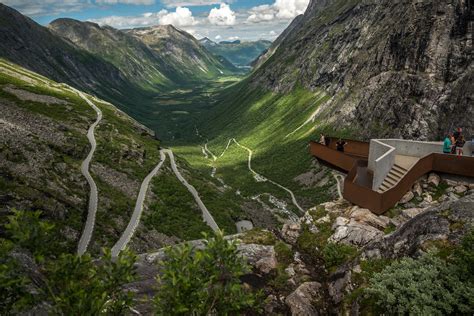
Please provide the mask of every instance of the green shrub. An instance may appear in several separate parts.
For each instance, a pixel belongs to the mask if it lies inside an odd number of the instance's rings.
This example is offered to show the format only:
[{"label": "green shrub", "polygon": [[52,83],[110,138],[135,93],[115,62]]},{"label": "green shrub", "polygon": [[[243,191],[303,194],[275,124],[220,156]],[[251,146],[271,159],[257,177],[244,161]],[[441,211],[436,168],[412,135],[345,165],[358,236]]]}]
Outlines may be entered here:
[{"label": "green shrub", "polygon": [[88,254],[80,256],[70,254],[63,254],[55,261],[50,263],[47,268],[47,287],[43,292],[45,300],[51,303],[53,313],[63,315],[96,315],[105,314],[120,315],[127,311],[132,303],[132,293],[123,291],[122,285],[133,281],[135,276],[135,256],[127,251],[122,251],[118,258],[112,258],[110,250],[106,250],[104,256],[98,263]]},{"label": "green shrub", "polygon": [[195,249],[188,244],[168,249],[166,253],[167,259],[160,264],[162,272],[158,279],[159,290],[155,300],[156,312],[161,315],[220,315],[239,314],[256,305],[256,296],[244,288],[239,277],[248,272],[249,268],[243,258],[240,257],[237,251],[237,244],[233,241],[228,241],[223,238],[223,234],[216,234],[214,238],[206,239],[206,247],[202,249]]},{"label": "green shrub", "polygon": [[346,262],[355,257],[357,253],[357,249],[349,245],[332,243],[328,243],[323,249],[322,253],[325,264],[328,269],[334,268]]},{"label": "green shrub", "polygon": [[4,315],[17,314],[27,304],[29,297],[26,287],[29,283],[29,281],[18,268],[18,262],[9,255],[14,246],[10,241],[0,238],[0,315]]},{"label": "green shrub", "polygon": [[293,261],[293,256],[294,258],[293,252],[290,246],[283,242],[279,241],[275,244],[274,248],[275,250],[278,263],[287,266]]},{"label": "green shrub", "polygon": [[[52,238],[53,225],[40,219],[41,212],[34,212],[14,211],[13,215],[8,216],[8,221],[4,226],[6,239],[0,239],[0,315],[16,314],[28,308],[45,303],[49,313],[57,315],[80,315],[123,314],[128,310],[132,303],[133,296],[123,291],[122,286],[134,280],[135,274],[135,256],[127,251],[123,251],[118,258],[112,259],[110,250],[104,250],[104,256],[99,260],[95,260],[88,254],[81,256],[74,254],[59,254],[58,241]],[[26,267],[15,259],[14,253],[32,255],[33,266]],[[43,275],[39,283],[37,274],[31,279],[30,269],[34,269]]]},{"label": "green shrub", "polygon": [[377,307],[390,314],[431,315],[460,314],[472,314],[474,310],[474,289],[472,281],[466,281],[465,277],[460,274],[457,265],[448,264],[430,252],[417,259],[405,258],[387,267],[381,273],[377,273],[370,279],[370,285],[366,290],[369,296],[375,299]]},{"label": "green shrub", "polygon": [[40,219],[41,213],[40,211],[30,212],[13,210],[13,215],[8,216],[8,222],[4,225],[9,237],[17,247],[27,249],[36,255],[38,258],[46,254],[53,252],[53,248],[50,243],[51,243],[53,239],[52,232],[54,225],[47,221]]}]

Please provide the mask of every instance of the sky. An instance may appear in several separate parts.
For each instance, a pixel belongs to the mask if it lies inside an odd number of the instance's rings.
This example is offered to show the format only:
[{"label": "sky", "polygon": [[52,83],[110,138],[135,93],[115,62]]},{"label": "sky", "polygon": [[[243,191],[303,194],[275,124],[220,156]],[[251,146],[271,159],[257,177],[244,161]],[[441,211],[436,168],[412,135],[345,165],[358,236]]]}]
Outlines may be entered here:
[{"label": "sky", "polygon": [[0,0],[0,2],[16,9],[44,26],[58,18],[66,17],[84,21],[90,21],[103,25],[109,25],[118,29],[171,24],[190,33],[199,39],[205,37],[215,41],[232,40],[256,40],[261,39],[274,40],[289,24],[296,16],[303,13],[311,0],[228,0],[224,1],[214,0]]}]

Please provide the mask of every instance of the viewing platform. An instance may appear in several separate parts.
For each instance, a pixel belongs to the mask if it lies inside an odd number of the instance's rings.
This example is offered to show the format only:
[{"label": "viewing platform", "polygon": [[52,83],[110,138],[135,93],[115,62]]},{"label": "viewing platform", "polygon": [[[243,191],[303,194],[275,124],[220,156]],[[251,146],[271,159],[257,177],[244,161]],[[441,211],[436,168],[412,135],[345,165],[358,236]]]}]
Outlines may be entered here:
[{"label": "viewing platform", "polygon": [[376,214],[382,214],[397,204],[419,178],[430,172],[436,172],[470,177],[474,177],[474,157],[470,156],[474,148],[474,144],[469,141],[464,146],[464,156],[459,156],[442,153],[443,142],[427,142],[397,139],[372,139],[370,143],[348,139],[342,139],[347,143],[343,152],[335,150],[337,138],[330,138],[332,140],[327,146],[313,141],[310,142],[310,153],[322,163],[347,174],[344,181],[343,197],[350,202],[370,210]]}]

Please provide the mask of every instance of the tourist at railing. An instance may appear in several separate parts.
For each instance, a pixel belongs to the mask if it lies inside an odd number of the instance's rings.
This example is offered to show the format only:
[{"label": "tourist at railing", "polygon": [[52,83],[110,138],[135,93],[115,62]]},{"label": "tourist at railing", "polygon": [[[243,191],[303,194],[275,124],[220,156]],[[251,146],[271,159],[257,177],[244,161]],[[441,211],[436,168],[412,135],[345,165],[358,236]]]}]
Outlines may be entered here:
[{"label": "tourist at railing", "polygon": [[455,145],[457,152],[458,157],[463,155],[463,148],[466,142],[463,135],[461,134],[460,134],[457,139]]},{"label": "tourist at railing", "polygon": [[319,143],[323,145],[327,145],[326,143],[326,139],[324,134],[321,133],[320,136]]},{"label": "tourist at railing", "polygon": [[451,154],[453,145],[453,141],[452,140],[453,136],[452,133],[450,133],[446,135],[443,143],[443,153],[447,154]]},{"label": "tourist at railing", "polygon": [[336,141],[336,147],[337,151],[344,152],[344,148],[347,144],[347,142],[343,140],[340,137],[337,143]]},{"label": "tourist at railing", "polygon": [[451,154],[456,154],[456,148],[455,144],[456,140],[453,134],[454,133],[450,133],[451,149]]}]

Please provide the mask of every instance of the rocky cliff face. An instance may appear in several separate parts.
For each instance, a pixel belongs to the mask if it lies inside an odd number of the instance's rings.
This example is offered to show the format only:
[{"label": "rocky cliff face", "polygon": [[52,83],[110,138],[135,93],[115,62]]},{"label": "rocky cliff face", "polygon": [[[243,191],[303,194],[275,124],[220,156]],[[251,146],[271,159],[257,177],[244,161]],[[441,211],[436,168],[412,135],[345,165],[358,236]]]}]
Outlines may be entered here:
[{"label": "rocky cliff face", "polygon": [[409,137],[421,139],[442,137],[443,132],[458,125],[474,132],[472,117],[474,113],[472,84],[474,80],[472,57],[472,3],[464,0],[448,1],[393,1],[353,0],[349,1],[335,0],[312,0],[304,15],[281,42],[275,52],[255,73],[251,79],[252,85],[286,93],[299,84],[310,90],[323,89],[333,96],[321,111],[320,118],[326,119],[337,128],[350,127],[354,129],[354,133],[366,137],[378,136]]}]

